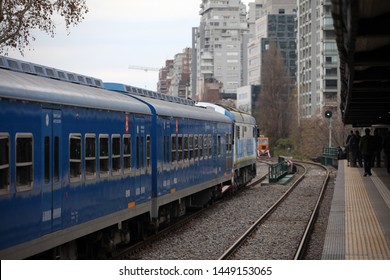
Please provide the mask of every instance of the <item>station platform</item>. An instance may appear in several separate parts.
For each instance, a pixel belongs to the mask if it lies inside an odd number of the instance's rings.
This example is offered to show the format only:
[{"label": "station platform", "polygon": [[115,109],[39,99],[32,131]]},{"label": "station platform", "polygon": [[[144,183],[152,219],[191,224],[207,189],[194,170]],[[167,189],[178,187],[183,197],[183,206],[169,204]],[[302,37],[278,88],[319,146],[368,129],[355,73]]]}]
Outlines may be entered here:
[{"label": "station platform", "polygon": [[330,212],[322,255],[322,259],[327,260],[390,260],[390,174],[387,173],[386,168],[372,168],[372,176],[363,177],[364,172],[363,168],[353,167],[347,167],[347,160],[340,160],[338,166],[338,171],[336,179],[333,198]]}]

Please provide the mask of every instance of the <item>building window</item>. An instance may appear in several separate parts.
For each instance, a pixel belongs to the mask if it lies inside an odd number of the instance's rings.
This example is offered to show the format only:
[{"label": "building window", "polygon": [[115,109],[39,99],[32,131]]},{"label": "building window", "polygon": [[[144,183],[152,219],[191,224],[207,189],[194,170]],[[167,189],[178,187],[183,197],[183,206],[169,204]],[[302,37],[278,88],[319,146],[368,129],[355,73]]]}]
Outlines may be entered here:
[{"label": "building window", "polygon": [[328,89],[337,89],[337,80],[325,80],[325,88]]}]

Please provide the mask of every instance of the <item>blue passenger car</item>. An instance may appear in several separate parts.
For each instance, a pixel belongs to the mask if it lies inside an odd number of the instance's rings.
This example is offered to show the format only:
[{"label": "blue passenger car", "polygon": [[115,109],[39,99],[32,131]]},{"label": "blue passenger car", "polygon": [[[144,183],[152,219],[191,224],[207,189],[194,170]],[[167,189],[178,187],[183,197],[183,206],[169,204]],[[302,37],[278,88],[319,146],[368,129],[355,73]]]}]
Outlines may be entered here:
[{"label": "blue passenger car", "polygon": [[[62,81],[57,72],[51,79],[37,75],[34,71],[35,66],[50,72],[55,70],[6,58],[1,57],[1,66],[8,69],[0,69],[0,211],[2,215],[0,222],[0,258],[24,258],[73,240],[132,217],[149,212],[152,194],[151,183],[152,177],[146,157],[152,115],[148,106],[133,98],[107,91],[97,86],[83,85],[79,83]],[[27,67],[31,70],[31,74],[22,70]],[[126,237],[126,229],[121,231]]]},{"label": "blue passenger car", "polygon": [[[231,120],[227,117],[206,109],[197,107],[191,102],[185,100],[181,103],[167,102],[163,96],[158,97],[152,94],[146,95],[132,95],[129,86],[112,83],[105,83],[105,88],[129,95],[143,102],[149,106],[154,115],[152,122],[152,153],[157,157],[152,157],[153,191],[153,204],[152,217],[160,222],[168,219],[172,208],[178,213],[195,201],[194,199],[186,201],[182,199],[195,193],[199,193],[213,186],[219,186],[231,180],[231,168],[228,164],[232,159],[231,141],[232,129]],[[206,192],[203,199],[199,198],[199,203],[208,200],[212,194]]]},{"label": "blue passenger car", "polygon": [[203,206],[219,195],[222,187],[232,181],[233,143],[234,128],[230,118],[207,109],[196,107],[193,101],[166,96],[138,88],[114,84],[103,85],[101,80],[64,71],[0,56],[0,213],[0,259],[39,258],[59,258],[63,259],[90,258],[111,254],[117,246],[130,243],[174,218],[184,215],[189,206]]}]

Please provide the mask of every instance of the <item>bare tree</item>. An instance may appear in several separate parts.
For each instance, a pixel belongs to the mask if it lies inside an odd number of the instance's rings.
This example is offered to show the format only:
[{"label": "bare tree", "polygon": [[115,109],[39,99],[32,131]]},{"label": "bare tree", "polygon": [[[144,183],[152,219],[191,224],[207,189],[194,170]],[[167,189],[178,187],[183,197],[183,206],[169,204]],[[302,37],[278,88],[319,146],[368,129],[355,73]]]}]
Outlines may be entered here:
[{"label": "bare tree", "polygon": [[81,22],[88,11],[85,0],[0,0],[0,53],[5,53],[11,48],[18,49],[22,55],[25,47],[30,45],[30,41],[35,41],[36,38],[32,35],[31,30],[38,29],[43,31],[54,38],[56,24],[54,20],[54,14],[57,14],[64,18],[67,31],[72,26],[74,26]]},{"label": "bare tree", "polygon": [[269,136],[272,141],[287,137],[289,133],[289,121],[290,117],[289,110],[289,101],[291,93],[291,83],[284,64],[283,59],[275,43],[271,41],[269,45],[269,49],[265,52],[263,59],[261,75],[261,92],[258,97],[257,105],[259,110],[260,120],[259,118],[261,132]]},{"label": "bare tree", "polygon": [[315,158],[321,156],[323,152],[323,148],[329,146],[329,129],[331,129],[331,147],[345,146],[346,137],[351,129],[349,126],[345,126],[340,118],[337,114],[334,114],[332,118],[332,124],[330,128],[329,123],[330,119],[327,119],[323,116],[319,116],[303,119],[301,120],[301,124],[298,130],[300,134],[295,145],[298,150],[303,154],[307,155],[311,158]]}]

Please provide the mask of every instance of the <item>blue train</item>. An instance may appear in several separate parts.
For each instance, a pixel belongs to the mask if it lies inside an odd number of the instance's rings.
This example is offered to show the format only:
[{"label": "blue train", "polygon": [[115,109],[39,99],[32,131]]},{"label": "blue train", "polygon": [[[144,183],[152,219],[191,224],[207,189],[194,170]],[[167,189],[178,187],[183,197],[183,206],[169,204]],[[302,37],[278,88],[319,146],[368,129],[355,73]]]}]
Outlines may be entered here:
[{"label": "blue train", "polygon": [[188,207],[203,206],[219,196],[227,189],[245,185],[256,175],[256,127],[254,119],[247,115],[226,109],[221,112],[198,106],[192,101],[120,84],[105,83],[101,80],[40,65],[0,56],[0,213],[0,259],[46,258],[74,259],[97,258],[102,254],[107,255],[118,246],[144,237],[151,230],[157,230],[161,225],[185,214]]}]

